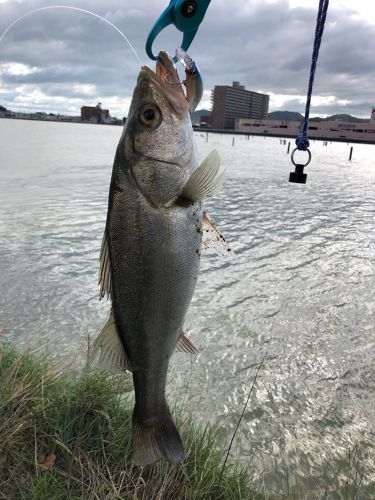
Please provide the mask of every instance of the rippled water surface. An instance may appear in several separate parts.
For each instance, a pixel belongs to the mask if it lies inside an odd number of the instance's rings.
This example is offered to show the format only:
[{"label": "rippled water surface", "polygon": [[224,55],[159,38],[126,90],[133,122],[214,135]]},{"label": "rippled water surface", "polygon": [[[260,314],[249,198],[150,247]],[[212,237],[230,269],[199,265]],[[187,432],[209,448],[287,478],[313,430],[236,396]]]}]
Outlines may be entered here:
[{"label": "rippled water surface", "polygon": [[[301,498],[315,498],[327,494],[329,498],[341,498],[359,488],[357,498],[375,498],[375,291],[374,282],[375,260],[375,146],[354,145],[353,161],[348,161],[349,145],[312,143],[313,158],[306,186],[289,184],[290,159],[279,139],[236,137],[234,148],[230,136],[197,134],[196,139],[202,158],[215,146],[227,170],[224,190],[206,206],[237,254],[232,262],[222,261],[212,253],[202,256],[201,275],[185,324],[201,353],[193,359],[181,353],[174,355],[168,389],[170,397],[192,410],[197,420],[218,425],[223,443],[228,444],[260,362],[265,357],[232,452],[254,472],[257,485],[267,491],[284,492],[297,483]],[[98,300],[97,274],[99,249],[106,216],[107,198],[114,152],[121,133],[121,127],[1,120],[0,125],[0,297],[1,325],[5,325],[7,338],[23,349],[47,344],[46,351],[59,356],[85,356],[87,336],[98,333],[108,313],[110,303]]]}]

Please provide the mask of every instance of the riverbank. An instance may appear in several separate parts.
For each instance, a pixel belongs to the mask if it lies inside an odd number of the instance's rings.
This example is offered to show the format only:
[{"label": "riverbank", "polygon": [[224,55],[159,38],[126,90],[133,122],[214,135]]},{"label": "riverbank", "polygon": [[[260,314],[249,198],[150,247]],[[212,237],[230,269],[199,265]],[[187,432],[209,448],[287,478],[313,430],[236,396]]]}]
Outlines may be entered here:
[{"label": "riverbank", "polygon": [[132,410],[130,377],[122,375],[116,376],[93,371],[75,375],[69,370],[63,371],[57,367],[32,355],[21,355],[9,347],[0,348],[0,433],[0,498],[64,499],[68,498],[113,499],[233,499],[264,499],[263,495],[252,492],[250,476],[236,465],[227,465],[221,475],[224,451],[217,448],[214,432],[209,428],[198,428],[191,417],[177,415],[177,420],[187,452],[186,460],[182,465],[174,466],[162,463],[142,468],[131,465],[131,420]]},{"label": "riverbank", "polygon": [[45,117],[40,118],[35,116],[31,114],[30,116],[23,116],[19,117],[11,116],[1,116],[0,114],[0,119],[9,120],[16,120],[29,121],[40,122],[63,123],[71,123],[93,125],[100,125],[119,126],[124,127],[124,120],[118,120],[118,118],[116,122],[103,123],[99,123],[87,121],[83,121],[80,117],[67,117],[57,118]]}]

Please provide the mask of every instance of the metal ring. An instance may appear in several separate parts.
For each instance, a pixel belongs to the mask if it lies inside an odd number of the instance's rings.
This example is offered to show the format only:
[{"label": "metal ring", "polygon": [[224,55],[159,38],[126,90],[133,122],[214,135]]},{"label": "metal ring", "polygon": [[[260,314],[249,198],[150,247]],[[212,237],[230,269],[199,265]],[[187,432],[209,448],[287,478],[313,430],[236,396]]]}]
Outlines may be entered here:
[{"label": "metal ring", "polygon": [[[305,150],[308,154],[308,159],[304,166],[305,167],[307,167],[311,161],[312,155],[310,150],[308,149],[306,150]],[[292,152],[291,156],[291,160],[294,166],[296,167],[297,165],[294,160],[294,155],[296,151],[304,151],[302,150],[298,150],[298,148],[295,148]]]}]

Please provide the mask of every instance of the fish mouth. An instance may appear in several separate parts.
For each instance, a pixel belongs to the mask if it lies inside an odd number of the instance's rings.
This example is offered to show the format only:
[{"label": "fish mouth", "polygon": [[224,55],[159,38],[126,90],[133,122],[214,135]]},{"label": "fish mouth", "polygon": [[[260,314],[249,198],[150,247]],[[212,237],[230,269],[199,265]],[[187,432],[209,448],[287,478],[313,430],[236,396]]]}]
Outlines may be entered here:
[{"label": "fish mouth", "polygon": [[156,63],[156,68],[155,72],[147,66],[142,66],[139,76],[139,79],[143,77],[149,77],[154,80],[164,85],[180,87],[182,92],[181,81],[178,75],[177,71],[174,65],[173,61],[167,52],[161,52],[159,54]]},{"label": "fish mouth", "polygon": [[172,59],[167,52],[162,51],[159,54],[157,59],[155,72],[146,66],[142,67],[139,75],[138,82],[144,79],[148,79],[166,98],[173,111],[181,118],[189,111],[189,104],[187,100],[183,89],[182,84]]},{"label": "fish mouth", "polygon": [[182,90],[181,83],[182,83],[179,78],[177,71],[174,65],[173,61],[167,52],[162,52],[159,53],[156,64],[156,74],[160,81],[168,85],[175,86],[179,86]]}]

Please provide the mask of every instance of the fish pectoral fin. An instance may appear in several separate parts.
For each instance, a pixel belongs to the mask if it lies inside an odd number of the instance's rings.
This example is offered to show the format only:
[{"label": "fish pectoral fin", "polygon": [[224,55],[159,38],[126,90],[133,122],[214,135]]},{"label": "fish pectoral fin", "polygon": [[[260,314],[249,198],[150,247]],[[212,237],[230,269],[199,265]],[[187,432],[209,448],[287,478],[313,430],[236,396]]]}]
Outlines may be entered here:
[{"label": "fish pectoral fin", "polygon": [[111,268],[109,251],[109,247],[107,235],[107,231],[105,229],[103,236],[100,254],[99,260],[100,262],[99,275],[99,279],[98,283],[100,286],[100,298],[107,296],[107,300],[111,295]]},{"label": "fish pectoral fin", "polygon": [[131,365],[128,358],[121,341],[114,316],[112,309],[110,315],[101,332],[96,339],[91,350],[89,357],[90,362],[93,362],[104,370],[115,372],[127,370],[132,371]]},{"label": "fish pectoral fin", "polygon": [[198,347],[195,345],[193,341],[189,338],[185,332],[181,331],[180,336],[177,343],[176,350],[177,351],[182,352],[186,352],[192,354],[197,354],[199,351]]},{"label": "fish pectoral fin", "polygon": [[211,249],[215,251],[216,254],[223,258],[227,259],[231,259],[236,255],[213,221],[208,215],[206,211],[203,212],[202,231],[202,250],[207,250]]},{"label": "fish pectoral fin", "polygon": [[220,159],[217,151],[213,150],[201,164],[193,173],[185,185],[181,193],[180,197],[194,202],[201,201],[214,196],[219,192],[223,185],[224,177],[224,171],[219,175]]}]

